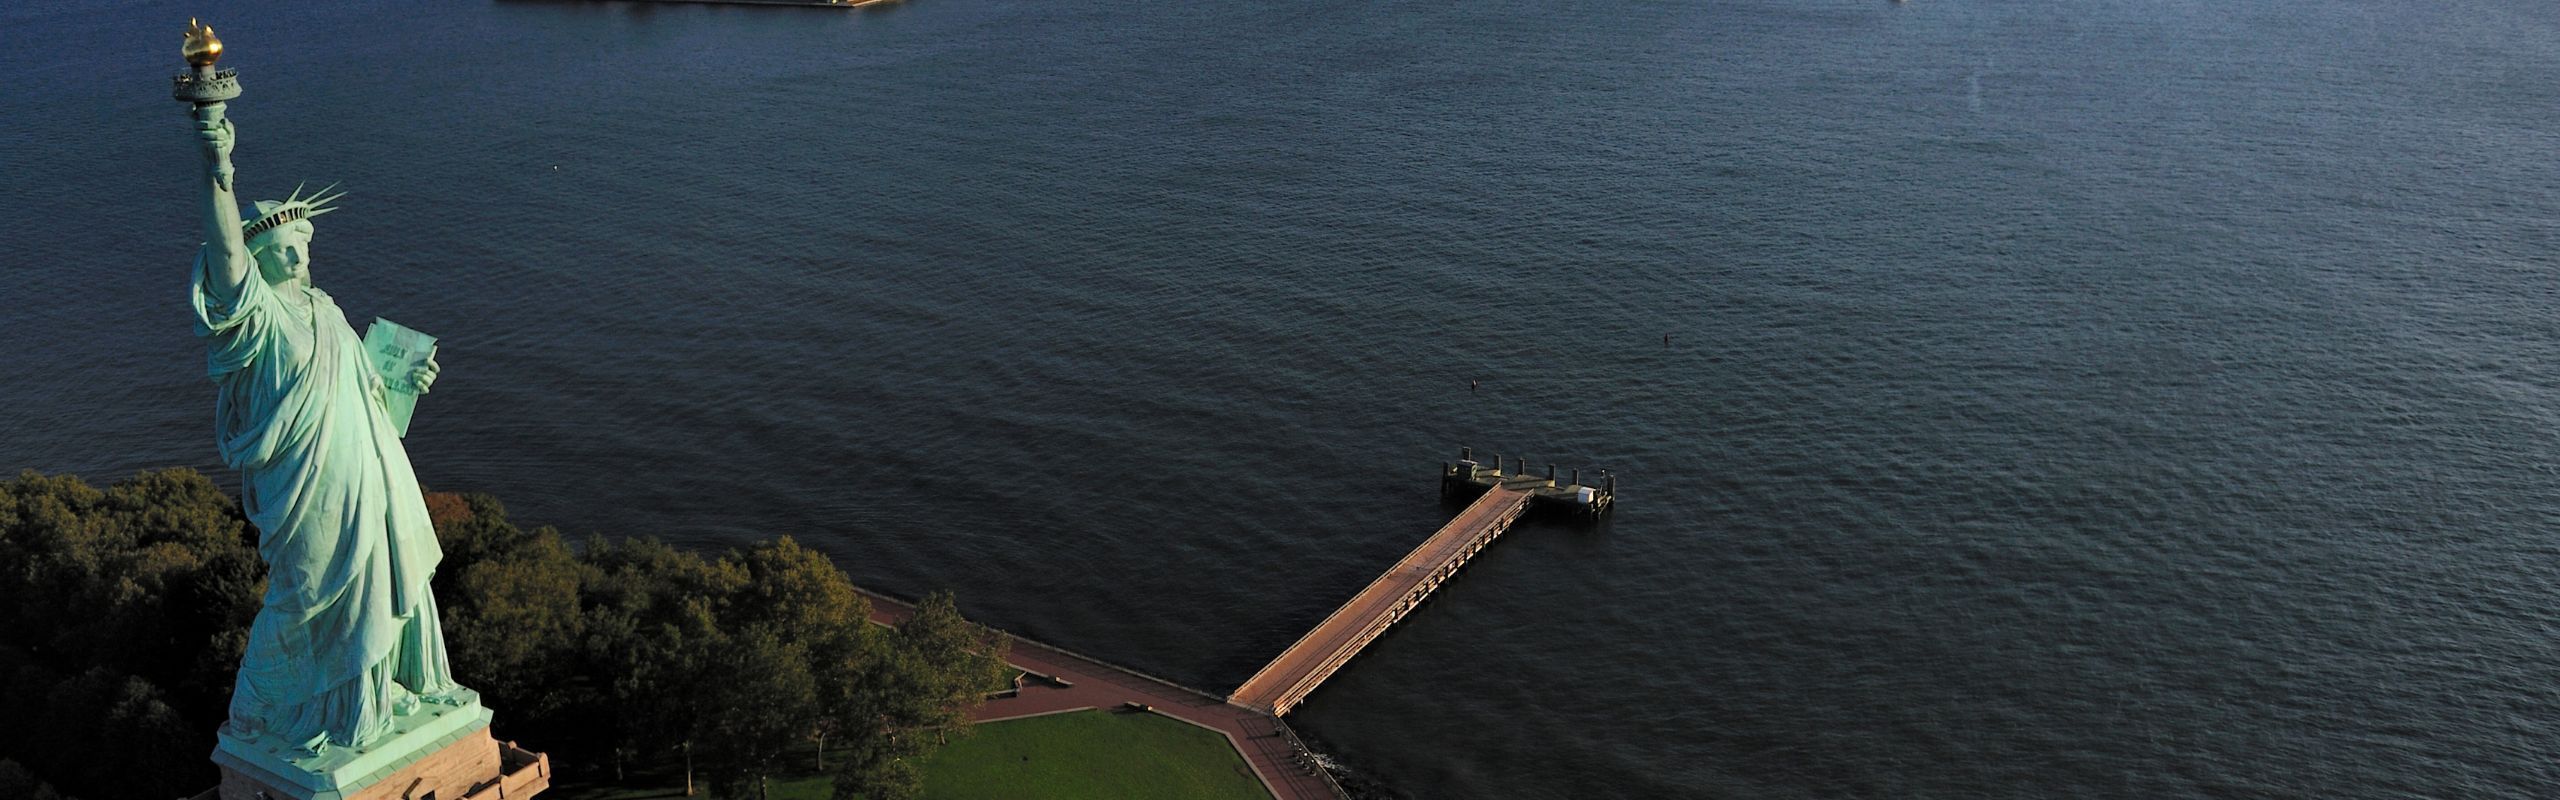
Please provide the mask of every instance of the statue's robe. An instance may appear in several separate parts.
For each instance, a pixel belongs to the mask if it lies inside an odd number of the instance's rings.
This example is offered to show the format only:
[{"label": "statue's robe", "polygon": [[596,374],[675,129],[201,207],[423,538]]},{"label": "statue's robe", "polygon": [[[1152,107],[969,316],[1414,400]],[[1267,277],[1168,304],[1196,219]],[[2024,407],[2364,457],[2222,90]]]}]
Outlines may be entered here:
[{"label": "statue's robe", "polygon": [[[252,623],[225,729],[234,736],[272,736],[311,749],[362,744],[387,731],[397,715],[414,711],[419,697],[454,691],[429,582],[442,554],[404,447],[379,398],[380,383],[354,330],[329,295],[312,288],[274,289],[253,269],[230,304],[208,290],[210,264],[199,255],[192,289],[197,334],[209,344],[209,376],[218,385],[217,430],[223,460],[242,475],[242,508],[260,532],[258,549],[270,572],[262,607]],[[308,292],[307,313],[278,292]]]}]

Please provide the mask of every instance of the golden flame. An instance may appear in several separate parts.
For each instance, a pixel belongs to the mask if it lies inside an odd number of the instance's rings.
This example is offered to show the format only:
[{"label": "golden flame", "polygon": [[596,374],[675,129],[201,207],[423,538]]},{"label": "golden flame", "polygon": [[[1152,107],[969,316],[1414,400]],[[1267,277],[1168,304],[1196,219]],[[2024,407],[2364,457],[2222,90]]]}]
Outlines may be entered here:
[{"label": "golden flame", "polygon": [[210,27],[191,18],[189,27],[184,36],[185,40],[182,52],[188,63],[197,66],[211,66],[222,56],[223,45]]}]

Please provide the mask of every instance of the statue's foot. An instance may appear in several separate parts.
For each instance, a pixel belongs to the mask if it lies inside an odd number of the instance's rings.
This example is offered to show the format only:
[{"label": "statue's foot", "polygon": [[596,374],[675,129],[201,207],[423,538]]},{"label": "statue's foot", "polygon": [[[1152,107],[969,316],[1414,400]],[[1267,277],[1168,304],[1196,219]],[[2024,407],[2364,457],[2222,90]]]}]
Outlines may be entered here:
[{"label": "statue's foot", "polygon": [[453,686],[440,691],[428,693],[420,696],[425,702],[448,706],[459,706],[468,703],[472,698],[463,687]]},{"label": "statue's foot", "polygon": [[324,732],[315,734],[309,739],[297,744],[294,748],[300,756],[308,758],[324,755],[330,746],[326,732]]},{"label": "statue's foot", "polygon": [[420,698],[413,693],[404,690],[398,692],[397,696],[392,703],[393,714],[400,716],[406,716],[414,714],[420,709]]}]

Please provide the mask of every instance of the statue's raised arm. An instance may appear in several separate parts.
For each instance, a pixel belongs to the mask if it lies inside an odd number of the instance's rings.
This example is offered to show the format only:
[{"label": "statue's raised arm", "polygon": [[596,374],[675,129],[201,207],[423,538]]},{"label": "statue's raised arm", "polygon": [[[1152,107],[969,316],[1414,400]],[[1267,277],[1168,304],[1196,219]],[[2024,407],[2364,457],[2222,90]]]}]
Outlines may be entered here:
[{"label": "statue's raised arm", "polygon": [[[233,189],[233,167],[230,157],[235,141],[234,126],[225,116],[224,101],[192,103],[190,111],[205,160],[206,203],[203,216],[205,237],[202,269],[208,270],[206,288],[223,302],[236,301],[242,281],[248,278],[254,263],[244,240],[238,204]],[[183,52],[188,61],[210,76],[209,68],[221,56],[221,44],[209,27],[191,22]],[[228,93],[236,95],[236,83]]]}]

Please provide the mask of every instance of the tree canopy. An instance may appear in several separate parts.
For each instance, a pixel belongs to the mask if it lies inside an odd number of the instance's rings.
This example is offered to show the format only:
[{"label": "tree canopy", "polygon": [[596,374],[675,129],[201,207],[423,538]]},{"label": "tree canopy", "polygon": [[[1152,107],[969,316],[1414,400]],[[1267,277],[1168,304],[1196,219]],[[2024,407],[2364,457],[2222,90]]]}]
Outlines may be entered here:
[{"label": "tree canopy", "polygon": [[232,500],[192,469],[145,472],[102,492],[73,477],[26,473],[0,484],[0,687],[0,716],[20,723],[0,727],[0,756],[32,782],[51,784],[65,795],[99,797],[178,797],[211,784],[213,732],[228,710],[229,690],[265,581],[247,526]]}]

